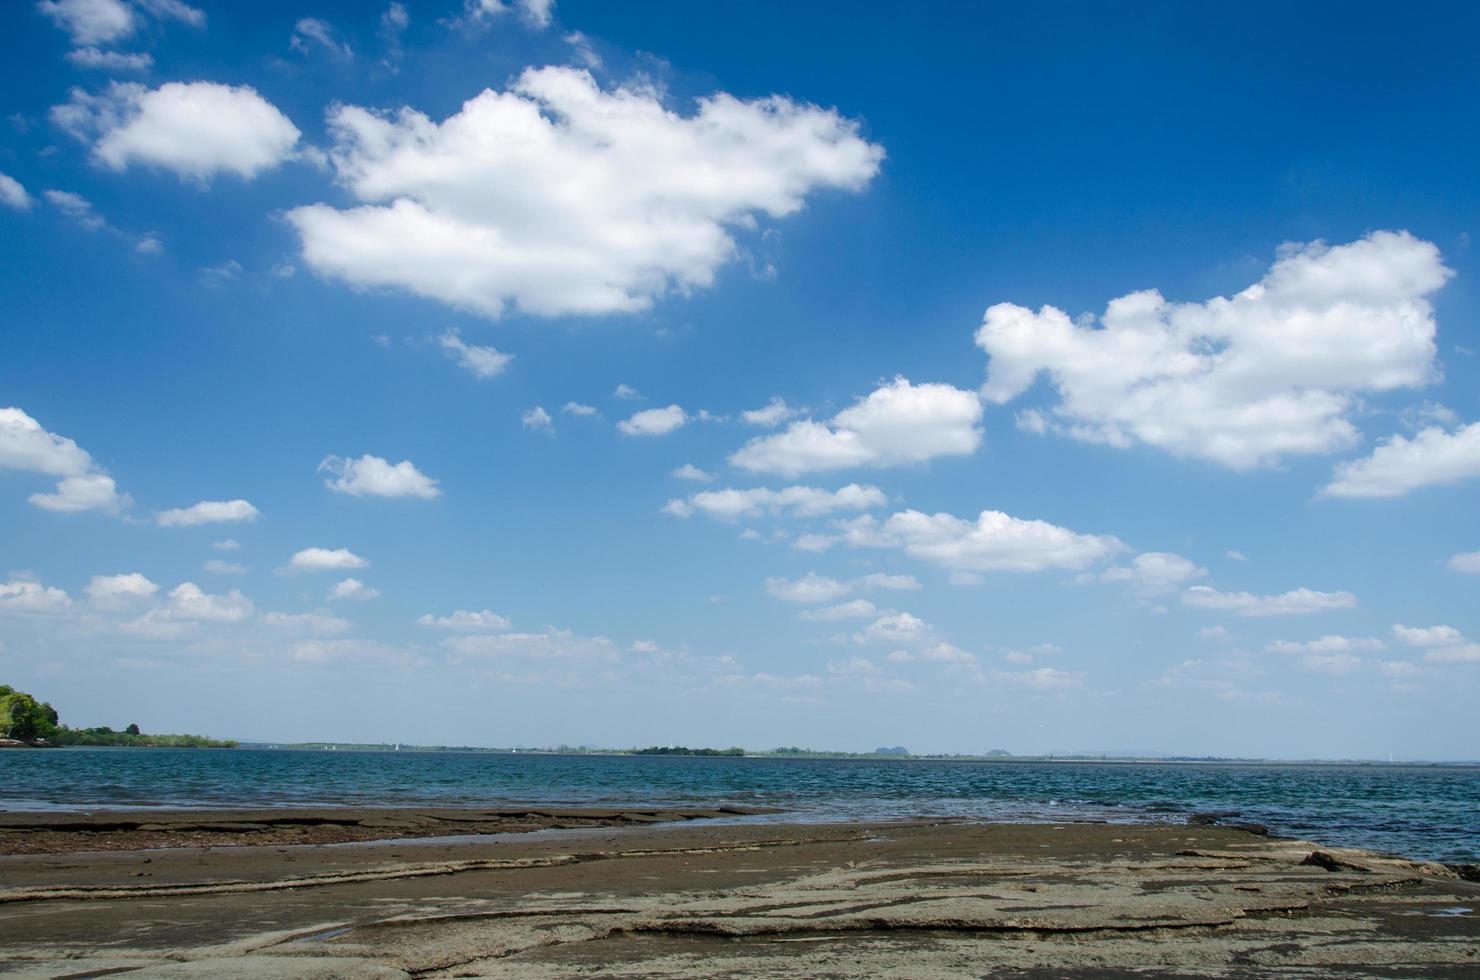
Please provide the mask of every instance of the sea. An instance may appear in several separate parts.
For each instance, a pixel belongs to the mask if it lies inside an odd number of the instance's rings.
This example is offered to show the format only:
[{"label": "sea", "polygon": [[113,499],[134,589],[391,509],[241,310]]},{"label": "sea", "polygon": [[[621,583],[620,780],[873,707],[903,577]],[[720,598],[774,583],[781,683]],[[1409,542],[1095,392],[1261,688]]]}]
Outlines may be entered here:
[{"label": "sea", "polygon": [[1455,864],[1480,862],[1480,766],[1437,765],[1038,761],[645,756],[577,754],[249,749],[229,750],[71,748],[0,751],[0,808],[8,810],[72,810],[239,807],[452,805],[457,806],[561,805],[776,808],[781,814],[736,818],[748,821],[853,822],[915,818],[954,818],[988,822],[1183,823],[1194,813],[1223,812],[1228,820],[1264,824],[1275,834]]}]

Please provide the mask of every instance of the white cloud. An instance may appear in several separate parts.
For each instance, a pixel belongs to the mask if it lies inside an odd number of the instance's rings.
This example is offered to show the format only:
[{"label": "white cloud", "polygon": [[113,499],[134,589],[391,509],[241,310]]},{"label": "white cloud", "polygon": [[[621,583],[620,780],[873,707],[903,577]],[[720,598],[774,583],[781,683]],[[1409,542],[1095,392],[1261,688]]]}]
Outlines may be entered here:
[{"label": "white cloud", "polygon": [[1267,648],[1270,652],[1292,654],[1329,654],[1380,651],[1386,649],[1386,644],[1378,638],[1364,637],[1349,637],[1338,635],[1323,635],[1317,639],[1308,641],[1295,641],[1277,640],[1270,643]]},{"label": "white cloud", "polygon": [[1275,463],[1285,455],[1334,452],[1355,445],[1360,436],[1348,417],[1360,394],[1419,386],[1434,378],[1435,322],[1428,298],[1451,276],[1435,246],[1405,233],[1380,231],[1336,248],[1319,242],[1282,248],[1278,260],[1260,281],[1231,298],[1219,297],[1203,303],[1171,303],[1152,289],[1113,299],[1096,328],[1047,305],[1037,312],[1005,302],[988,308],[975,342],[991,356],[983,395],[1002,404],[1026,392],[1040,373],[1047,373],[1060,400],[1028,427],[1060,431],[1074,438],[1125,447],[1140,443],[1240,470]]},{"label": "white cloud", "polygon": [[1044,691],[1074,689],[1083,686],[1084,674],[1081,672],[1073,672],[1047,667],[1042,667],[1025,671],[1010,671],[992,670],[990,675],[993,679],[1008,684]]},{"label": "white cloud", "polygon": [[435,480],[422,473],[407,459],[393,465],[383,458],[367,454],[357,459],[352,459],[329,455],[319,464],[318,472],[326,473],[335,478],[324,481],[325,486],[335,491],[356,496],[374,496],[391,498],[410,497],[433,499],[442,493]]},{"label": "white cloud", "polygon": [[765,427],[773,427],[791,418],[797,414],[796,410],[791,408],[781,397],[777,396],[772,398],[766,406],[760,409],[741,411],[741,417],[747,424]]},{"label": "white cloud", "polygon": [[25,612],[50,612],[70,606],[72,601],[64,590],[53,587],[44,586],[38,582],[21,578],[14,578],[0,584],[0,611]]},{"label": "white cloud", "polygon": [[1436,663],[1480,663],[1480,643],[1471,642],[1448,647],[1442,647],[1429,650],[1425,655],[1425,660]]},{"label": "white cloud", "polygon": [[1456,554],[1447,560],[1447,566],[1454,571],[1467,574],[1480,574],[1480,551]]},{"label": "white cloud", "polygon": [[780,577],[770,577],[765,580],[766,592],[773,597],[793,602],[806,603],[827,602],[847,594],[850,590],[850,586],[837,580],[812,573],[808,573],[801,578],[793,580]]},{"label": "white cloud", "polygon": [[106,475],[94,473],[80,476],[66,477],[58,482],[54,493],[47,494],[43,493],[32,494],[28,499],[33,504],[44,509],[60,512],[77,512],[96,509],[113,512],[126,508],[132,502],[128,496],[117,494],[115,481]]},{"label": "white cloud", "polygon": [[580,636],[570,631],[550,627],[539,633],[505,633],[450,637],[442,641],[442,645],[456,655],[453,662],[471,663],[493,661],[573,661],[584,664],[614,664],[620,660],[620,652],[608,638]]},{"label": "white cloud", "polygon": [[876,617],[879,611],[873,603],[864,599],[857,599],[848,602],[816,609],[805,610],[798,614],[798,618],[805,621],[820,622],[833,622],[848,619],[858,619]]},{"label": "white cloud", "polygon": [[1248,561],[1247,555],[1237,550],[1231,549],[1224,552],[1224,557],[1230,560],[1242,562]]},{"label": "white cloud", "polygon": [[51,189],[43,191],[43,196],[54,206],[70,219],[89,231],[99,231],[109,227],[105,219],[101,217],[86,198],[73,192]]},{"label": "white cloud", "polygon": [[697,114],[688,118],[664,108],[655,89],[643,86],[603,91],[586,71],[564,67],[528,69],[504,92],[485,90],[440,124],[407,107],[392,116],[353,106],[335,106],[328,120],[335,144],[330,156],[339,182],[362,204],[344,211],[321,203],[287,213],[301,236],[305,260],[318,271],[355,285],[399,288],[492,318],[512,304],[533,315],[604,314],[642,310],[670,290],[686,292],[709,287],[717,269],[737,252],[728,229],[753,226],[757,211],[776,219],[799,210],[808,194],[822,188],[860,189],[876,173],[883,151],[858,137],[857,125],[834,112],[776,97],[743,102],[723,93],[700,99]]},{"label": "white cloud", "polygon": [[467,632],[492,631],[507,630],[512,624],[508,618],[485,609],[480,611],[457,610],[446,616],[438,617],[428,613],[415,620],[419,626]]},{"label": "white cloud", "polygon": [[665,407],[639,411],[627,419],[618,422],[617,427],[623,434],[631,436],[657,436],[667,434],[683,426],[688,421],[688,416],[680,406],[674,404]]},{"label": "white cloud", "polygon": [[128,53],[112,51],[104,51],[96,47],[85,47],[68,52],[66,58],[73,65],[80,68],[110,71],[146,71],[154,65],[154,58],[146,52]]},{"label": "white cloud", "polygon": [[901,574],[871,573],[855,579],[853,583],[855,587],[863,589],[877,589],[907,591],[914,591],[922,588],[921,584],[911,575]]},{"label": "white cloud", "polygon": [[1361,658],[1349,653],[1327,653],[1325,654],[1310,654],[1300,657],[1298,663],[1304,670],[1338,676],[1346,675],[1360,667],[1364,662]]},{"label": "white cloud", "polygon": [[93,576],[84,591],[92,602],[103,607],[120,606],[153,596],[160,587],[139,572],[121,574]]},{"label": "white cloud", "polygon": [[212,542],[212,548],[222,551],[232,551],[241,549],[241,544],[234,539],[228,538]]},{"label": "white cloud", "polygon": [[0,204],[16,210],[29,210],[34,203],[32,198],[20,182],[6,174],[0,172]]},{"label": "white cloud", "polygon": [[929,383],[914,385],[899,376],[825,422],[808,419],[794,422],[778,434],[752,439],[730,457],[730,463],[747,470],[793,476],[808,472],[862,466],[891,466],[922,462],[936,457],[972,454],[980,443],[982,406],[975,394],[945,384]]},{"label": "white cloud", "polygon": [[289,561],[286,571],[293,572],[301,571],[308,572],[362,568],[368,566],[369,562],[346,549],[327,549],[319,547],[309,547],[296,552]]},{"label": "white cloud", "polygon": [[1480,643],[1470,642],[1459,630],[1447,625],[1438,625],[1430,627],[1409,627],[1397,623],[1393,627],[1393,634],[1407,645],[1425,649],[1425,660],[1436,663],[1480,663]]},{"label": "white cloud", "polygon": [[664,508],[666,512],[683,518],[698,512],[719,520],[732,521],[765,513],[809,517],[841,511],[856,511],[884,505],[886,497],[877,487],[861,485],[854,483],[831,492],[811,486],[793,486],[775,490],[760,488],[741,490],[732,488],[697,492],[684,500],[672,499]]},{"label": "white cloud", "polygon": [[1392,629],[1395,636],[1408,645],[1424,648],[1451,646],[1465,642],[1461,631],[1447,625],[1438,625],[1430,627],[1410,627],[1395,623]]},{"label": "white cloud", "polygon": [[136,28],[134,12],[123,0],[39,0],[37,9],[70,35],[72,42],[78,45],[88,45],[114,42],[130,35]]},{"label": "white cloud", "polygon": [[603,61],[592,45],[591,40],[587,35],[579,31],[573,31],[566,34],[562,39],[572,47],[576,60],[586,68],[594,70],[602,67]]},{"label": "white cloud", "polygon": [[155,522],[160,526],[195,526],[208,523],[247,522],[255,521],[260,514],[259,510],[244,498],[225,501],[201,501],[189,507],[169,509],[158,514]]},{"label": "white cloud", "polygon": [[853,634],[853,642],[861,644],[878,644],[894,646],[909,646],[931,642],[935,636],[933,627],[925,621],[907,612],[897,612],[882,615],[858,633]]},{"label": "white cloud", "polygon": [[1109,582],[1127,582],[1144,595],[1158,595],[1176,591],[1189,581],[1206,576],[1207,571],[1184,557],[1171,553],[1149,552],[1136,556],[1128,566],[1115,566],[1102,573],[1101,580]]},{"label": "white cloud", "polygon": [[553,419],[542,406],[536,406],[521,413],[521,423],[524,427],[532,430],[549,432],[553,430]]},{"label": "white cloud", "polygon": [[934,562],[949,569],[966,572],[1011,571],[1080,570],[1127,550],[1114,536],[1084,535],[1043,521],[1019,519],[998,511],[982,511],[975,523],[944,513],[930,515],[914,510],[895,513],[882,523],[867,515],[844,524],[844,540],[855,546],[902,548],[907,554]]},{"label": "white cloud", "polygon": [[1221,625],[1215,625],[1213,626],[1205,627],[1198,630],[1195,635],[1200,639],[1221,642],[1229,642],[1232,638],[1232,633],[1225,627]]},{"label": "white cloud", "polygon": [[90,455],[72,440],[47,431],[33,418],[18,408],[0,408],[0,467],[44,474],[60,478],[53,493],[34,493],[28,499],[33,505],[58,512],[74,512],[95,509],[115,512],[132,505],[127,494],[118,494],[115,481],[98,470]]},{"label": "white cloud", "polygon": [[510,362],[514,359],[513,355],[504,353],[491,346],[481,346],[469,344],[463,341],[456,331],[448,331],[439,337],[439,345],[457,360],[458,364],[479,378],[492,378],[502,373]]},{"label": "white cloud", "polygon": [[1310,614],[1355,608],[1358,604],[1356,596],[1349,592],[1321,592],[1302,587],[1279,595],[1257,595],[1246,592],[1222,592],[1208,586],[1192,586],[1183,593],[1182,600],[1185,605],[1208,610],[1231,612],[1247,617]]},{"label": "white cloud", "polygon": [[709,482],[714,479],[714,475],[699,468],[688,462],[672,470],[670,475],[677,479],[699,482]]},{"label": "white cloud", "polygon": [[226,575],[246,574],[247,568],[244,564],[226,561],[219,559],[209,559],[203,565],[203,569],[210,574]]},{"label": "white cloud", "polygon": [[354,625],[344,618],[316,612],[293,614],[277,612],[270,612],[263,615],[263,621],[269,625],[280,628],[311,633],[315,635],[335,635],[348,631]]},{"label": "white cloud", "polygon": [[1450,433],[1439,427],[1425,428],[1411,439],[1396,434],[1376,447],[1370,456],[1336,466],[1332,482],[1321,491],[1323,496],[1382,498],[1396,497],[1427,486],[1448,485],[1480,476],[1480,421]]},{"label": "white cloud", "polygon": [[598,411],[595,407],[572,401],[565,404],[561,409],[562,413],[573,415],[580,417],[589,417],[597,415]]},{"label": "white cloud", "polygon": [[620,383],[613,389],[613,397],[625,400],[637,400],[643,398],[638,390],[624,383]]},{"label": "white cloud", "polygon": [[335,57],[348,61],[353,58],[353,52],[349,45],[338,38],[330,24],[319,18],[308,17],[298,20],[290,37],[290,48],[304,54],[308,54],[313,46],[321,47]]},{"label": "white cloud", "polygon": [[338,582],[331,588],[327,596],[328,601],[346,600],[367,601],[379,597],[382,593],[376,588],[368,586],[359,579],[349,577]]},{"label": "white cloud", "polygon": [[465,30],[480,28],[492,20],[517,10],[521,18],[532,28],[542,29],[550,24],[556,0],[464,0],[463,14],[450,23]]},{"label": "white cloud", "polygon": [[163,614],[164,618],[182,620],[197,620],[233,623],[243,621],[251,615],[254,609],[252,602],[237,590],[231,590],[227,595],[214,595],[206,593],[193,583],[185,581],[170,592],[168,604]]},{"label": "white cloud", "polygon": [[116,171],[136,163],[168,169],[185,178],[204,181],[219,173],[232,173],[246,180],[291,158],[301,133],[282,113],[249,86],[231,86],[208,82],[167,83],[152,91],[141,84],[114,82],[103,95],[91,95],[79,88],[71,89],[69,101],[50,110],[53,121],[84,142],[91,142],[95,159]]}]

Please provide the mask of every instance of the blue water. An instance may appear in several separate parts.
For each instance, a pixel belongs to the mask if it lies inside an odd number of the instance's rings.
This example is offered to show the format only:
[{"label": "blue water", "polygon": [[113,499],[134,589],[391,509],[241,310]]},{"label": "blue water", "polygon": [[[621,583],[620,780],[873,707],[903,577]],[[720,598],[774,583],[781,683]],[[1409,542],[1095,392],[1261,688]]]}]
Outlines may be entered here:
[{"label": "blue water", "polygon": [[1480,767],[1239,764],[969,762],[437,753],[261,750],[69,749],[0,752],[0,807],[7,809],[93,809],[150,807],[446,804],[450,805],[561,804],[688,806],[746,805],[782,808],[788,820],[845,821],[945,816],[994,821],[1180,822],[1195,811],[1230,811],[1283,835],[1449,862],[1480,861]]}]

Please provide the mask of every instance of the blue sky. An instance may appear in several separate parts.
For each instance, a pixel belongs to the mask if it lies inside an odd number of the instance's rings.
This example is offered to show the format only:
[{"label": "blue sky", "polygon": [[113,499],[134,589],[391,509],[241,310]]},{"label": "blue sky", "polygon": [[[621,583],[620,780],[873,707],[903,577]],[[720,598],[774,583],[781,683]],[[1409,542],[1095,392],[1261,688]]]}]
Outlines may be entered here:
[{"label": "blue sky", "polygon": [[1167,4],[808,9],[778,4],[405,3],[220,5],[169,0],[58,0],[7,8],[1,68],[0,674],[54,702],[68,721],[243,737],[488,744],[734,744],[1025,752],[1129,749],[1280,756],[1474,757],[1469,711],[1480,672],[1476,490],[1480,485],[1474,79],[1466,46],[1476,14],[1459,4],[1403,12],[1366,4],[1251,5],[1219,12]]}]

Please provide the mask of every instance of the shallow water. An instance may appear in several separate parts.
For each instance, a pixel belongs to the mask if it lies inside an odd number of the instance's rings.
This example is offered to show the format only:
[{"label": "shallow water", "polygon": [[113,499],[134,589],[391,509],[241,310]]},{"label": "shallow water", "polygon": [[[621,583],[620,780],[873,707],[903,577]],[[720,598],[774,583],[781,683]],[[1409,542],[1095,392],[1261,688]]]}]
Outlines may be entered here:
[{"label": "shallow water", "polygon": [[1136,763],[946,762],[915,760],[732,758],[267,750],[67,749],[0,752],[0,807],[10,809],[329,805],[585,805],[714,806],[722,804],[781,807],[787,820],[844,821],[943,816],[999,821],[1176,822],[1198,811],[1237,811],[1239,820],[1263,823],[1280,834],[1449,862],[1480,861],[1480,767],[1432,766]]}]

